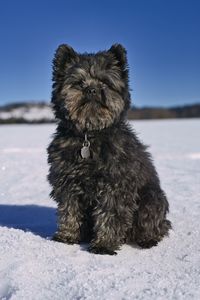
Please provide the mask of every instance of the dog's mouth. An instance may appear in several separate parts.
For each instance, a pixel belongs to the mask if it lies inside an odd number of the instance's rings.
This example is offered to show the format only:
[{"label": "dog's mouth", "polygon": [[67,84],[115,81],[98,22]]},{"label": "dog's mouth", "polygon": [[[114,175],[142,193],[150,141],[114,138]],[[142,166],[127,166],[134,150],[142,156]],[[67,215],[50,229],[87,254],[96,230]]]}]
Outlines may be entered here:
[{"label": "dog's mouth", "polygon": [[118,112],[123,108],[122,101],[119,101],[113,104],[112,101],[115,95],[112,94],[113,97],[105,92],[99,92],[93,95],[87,95],[80,92],[76,92],[71,93],[71,98],[69,93],[66,98],[66,108],[68,112],[70,118],[75,124],[78,129],[81,130],[85,129],[90,130],[100,130],[111,125],[119,113]]},{"label": "dog's mouth", "polygon": [[83,107],[87,105],[87,106],[89,105],[93,106],[93,108],[95,107],[96,109],[101,108],[109,109],[106,103],[104,102],[106,101],[101,101],[103,100],[99,98],[101,97],[95,97],[91,99],[85,98],[82,99],[79,107],[83,108]]}]

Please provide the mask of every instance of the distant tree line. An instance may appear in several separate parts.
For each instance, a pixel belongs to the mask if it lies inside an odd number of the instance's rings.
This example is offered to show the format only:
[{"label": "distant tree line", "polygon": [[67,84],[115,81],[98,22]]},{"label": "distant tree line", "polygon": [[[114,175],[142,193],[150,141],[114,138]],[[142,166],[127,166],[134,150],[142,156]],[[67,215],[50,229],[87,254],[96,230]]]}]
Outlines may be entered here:
[{"label": "distant tree line", "polygon": [[[18,123],[19,124],[26,123],[35,124],[50,123],[55,122],[54,118],[52,117],[52,113],[50,108],[50,104],[43,102],[36,103],[34,102],[24,102],[22,103],[16,103],[0,106],[0,124],[14,124]],[[131,107],[128,112],[128,119],[132,120],[145,119],[161,119],[184,118],[200,118],[200,103],[196,103],[198,104],[180,106],[167,108],[153,107],[145,107],[141,108],[135,107]],[[40,110],[44,108],[48,108],[51,113],[49,116],[42,117],[36,120],[34,119],[29,119],[25,118],[23,114],[16,116],[18,117],[13,117],[12,111],[20,109],[23,108],[26,110],[31,110],[31,108],[36,108]],[[6,118],[1,117],[1,113],[5,113],[4,112],[8,113],[8,117]]]},{"label": "distant tree line", "polygon": [[165,108],[153,107],[155,108],[150,107],[146,107],[142,108],[132,107],[128,112],[128,118],[131,119],[158,119],[179,118],[199,118],[200,116],[200,104],[192,104],[194,105],[176,106],[178,107]]}]

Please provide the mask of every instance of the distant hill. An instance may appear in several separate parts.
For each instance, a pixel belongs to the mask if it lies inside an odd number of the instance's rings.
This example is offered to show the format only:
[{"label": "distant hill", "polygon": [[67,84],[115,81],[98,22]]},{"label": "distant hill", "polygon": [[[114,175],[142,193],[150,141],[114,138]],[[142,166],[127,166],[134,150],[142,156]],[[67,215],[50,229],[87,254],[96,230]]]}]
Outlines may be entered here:
[{"label": "distant hill", "polygon": [[[31,123],[50,123],[55,122],[55,120],[50,104],[43,102],[36,103],[34,102],[24,102],[22,103],[15,103],[7,105],[0,106],[0,124]],[[137,120],[138,119],[157,119],[180,118],[200,118],[200,103],[198,104],[180,106],[168,108],[150,107],[146,107],[142,108],[132,107],[128,112],[128,118]]]},{"label": "distant hill", "polygon": [[55,121],[55,120],[50,104],[44,103],[45,102],[33,103],[25,102],[23,103],[16,103],[10,104],[3,106],[0,107],[0,124],[25,123],[50,123]]}]

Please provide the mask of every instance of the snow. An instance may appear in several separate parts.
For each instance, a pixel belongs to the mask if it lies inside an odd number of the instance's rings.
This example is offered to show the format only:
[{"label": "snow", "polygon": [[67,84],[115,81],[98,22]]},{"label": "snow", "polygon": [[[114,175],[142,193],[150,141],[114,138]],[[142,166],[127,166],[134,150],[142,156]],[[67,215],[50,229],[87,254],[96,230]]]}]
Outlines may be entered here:
[{"label": "snow", "polygon": [[188,120],[136,121],[132,123],[142,140],[147,144],[151,145],[150,149],[162,182],[162,186],[167,193],[170,204],[170,212],[169,217],[173,224],[173,230],[168,237],[156,247],[148,250],[142,250],[135,246],[124,245],[117,256],[103,256],[87,253],[87,245],[67,245],[54,242],[49,240],[56,227],[55,203],[49,197],[50,188],[46,179],[48,168],[46,160],[46,148],[51,138],[55,125],[0,125],[0,263],[0,299],[24,300],[71,299],[118,299],[200,299],[200,240],[199,227],[200,205],[200,119]]}]

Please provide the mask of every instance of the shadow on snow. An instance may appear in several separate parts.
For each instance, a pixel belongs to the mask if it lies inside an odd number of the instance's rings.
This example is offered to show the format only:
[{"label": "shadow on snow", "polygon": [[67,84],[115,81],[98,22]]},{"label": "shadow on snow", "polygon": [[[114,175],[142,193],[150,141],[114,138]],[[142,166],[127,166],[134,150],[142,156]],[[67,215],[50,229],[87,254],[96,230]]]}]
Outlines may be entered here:
[{"label": "shadow on snow", "polygon": [[55,208],[33,205],[0,205],[0,226],[5,226],[11,228],[20,229],[24,231],[29,231],[42,237],[46,238],[52,236],[56,230],[56,210]]}]

